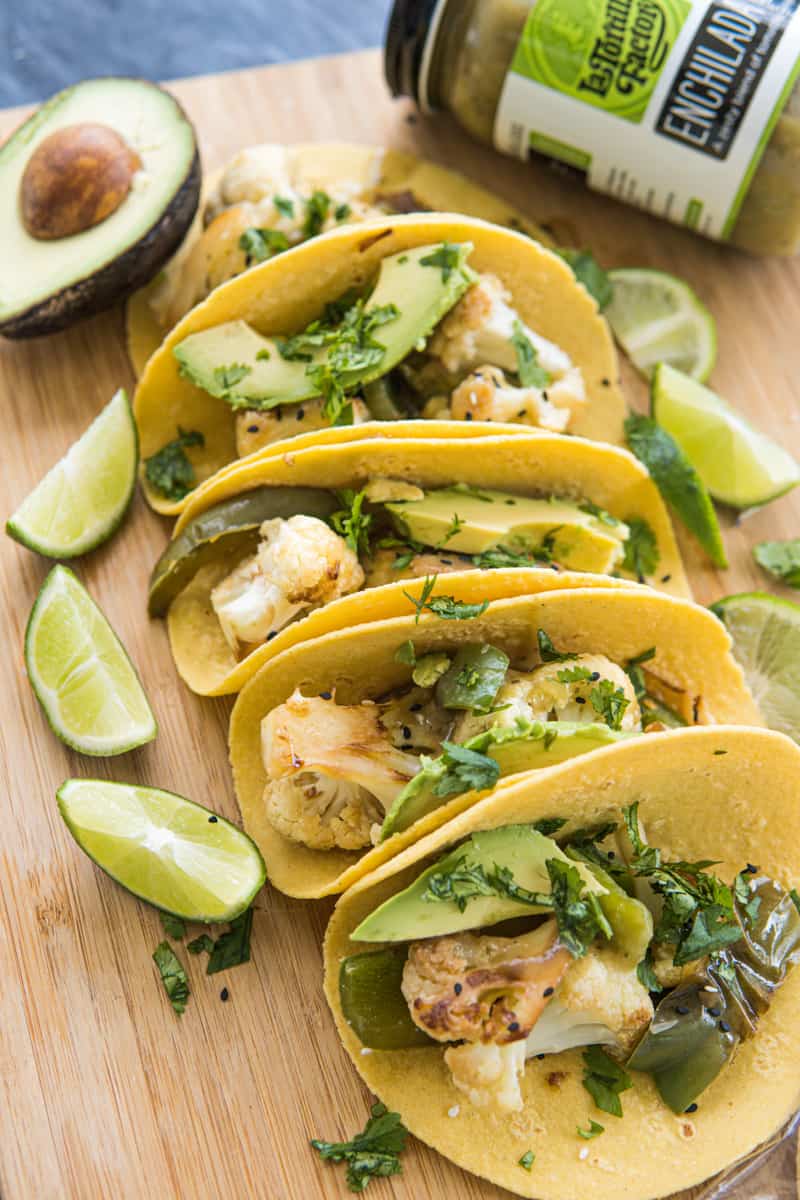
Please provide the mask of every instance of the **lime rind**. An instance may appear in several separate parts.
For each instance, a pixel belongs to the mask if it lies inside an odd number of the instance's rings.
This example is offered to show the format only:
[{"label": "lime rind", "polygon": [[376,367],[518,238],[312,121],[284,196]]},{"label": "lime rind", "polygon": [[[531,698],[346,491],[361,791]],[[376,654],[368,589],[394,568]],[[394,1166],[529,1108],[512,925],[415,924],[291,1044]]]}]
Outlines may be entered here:
[{"label": "lime rind", "polygon": [[231,921],[247,909],[266,880],[266,868],[259,849],[250,837],[230,822],[193,801],[161,789],[101,780],[71,779],[62,784],[57,793],[58,806],[65,823],[78,845],[101,870],[133,895],[176,917],[205,924]]},{"label": "lime rind", "polygon": [[34,603],[26,626],[24,650],[29,681],[55,735],[76,751],[89,756],[112,756],[130,751],[156,738],[157,724],[133,664],[104,615],[70,568],[58,565],[49,572]]},{"label": "lime rind", "polygon": [[800,743],[800,604],[765,592],[738,593],[717,601],[709,607],[724,623],[733,641],[733,653],[742,668],[754,699],[768,727],[783,733]]},{"label": "lime rind", "polygon": [[710,376],[717,357],[717,331],[713,315],[686,282],[665,272],[646,268],[618,268],[609,272],[614,296],[604,312],[620,345],[639,371],[649,379],[658,362],[666,361],[702,381]]},{"label": "lime rind", "polygon": [[654,373],[651,390],[651,411],[661,426],[670,432],[697,470],[711,495],[719,501],[740,509],[759,507],[786,493],[800,482],[800,466],[789,452],[756,429],[714,392],[666,364],[659,364]]},{"label": "lime rind", "polygon": [[69,559],[86,553],[108,540],[119,527],[130,505],[135,489],[138,466],[138,434],[127,393],[121,388],[83,434],[44,477],[7,521],[6,532],[25,547],[50,558]]}]

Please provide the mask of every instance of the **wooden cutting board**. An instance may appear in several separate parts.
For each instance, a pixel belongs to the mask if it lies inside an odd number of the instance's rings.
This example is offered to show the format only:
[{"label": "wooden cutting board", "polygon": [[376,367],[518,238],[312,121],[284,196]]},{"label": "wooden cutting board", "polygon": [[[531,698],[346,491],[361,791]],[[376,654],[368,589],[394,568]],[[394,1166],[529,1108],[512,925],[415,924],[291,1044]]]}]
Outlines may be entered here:
[{"label": "wooden cutting board", "polygon": [[[294,902],[267,890],[257,900],[251,965],[209,979],[186,953],[193,992],[186,1014],[178,1021],[167,1004],[150,957],[162,934],[158,917],[105,878],[76,848],[58,816],[53,793],[68,776],[91,776],[161,785],[237,817],[226,753],[227,701],[201,701],[184,690],[173,669],[163,623],[147,620],[144,600],[149,569],[166,542],[169,527],[137,498],[125,526],[112,542],[78,564],[79,573],[108,615],[139,668],[161,726],[156,743],[118,760],[84,760],[55,741],[26,682],[22,657],[24,623],[49,564],[3,537],[0,597],[5,644],[0,739],[0,1190],[5,1200],[141,1200],[152,1195],[200,1200],[304,1200],[347,1195],[342,1170],[320,1164],[308,1145],[309,1137],[347,1138],[363,1126],[368,1099],[336,1038],[322,994],[320,943],[331,905]],[[467,140],[450,121],[422,121],[407,103],[389,101],[376,51],[181,82],[173,88],[196,124],[207,169],[220,165],[240,146],[261,141],[347,139],[396,146],[458,168],[551,226],[559,240],[592,247],[604,264],[658,266],[689,279],[717,317],[721,341],[715,386],[800,457],[800,265],[752,260],[589,194],[563,175],[503,159]],[[2,406],[0,513],[8,515],[119,387],[134,385],[124,350],[122,314],[118,310],[45,340],[0,343],[0,402]],[[749,556],[757,540],[800,535],[800,490],[725,531],[732,567],[726,572],[713,571],[685,538],[684,550],[698,601],[769,585]],[[403,1179],[372,1184],[371,1197],[497,1200],[507,1194],[460,1171],[417,1144],[405,1155]],[[26,114],[0,112],[0,139]],[[641,403],[642,387],[630,376],[632,397]]]}]

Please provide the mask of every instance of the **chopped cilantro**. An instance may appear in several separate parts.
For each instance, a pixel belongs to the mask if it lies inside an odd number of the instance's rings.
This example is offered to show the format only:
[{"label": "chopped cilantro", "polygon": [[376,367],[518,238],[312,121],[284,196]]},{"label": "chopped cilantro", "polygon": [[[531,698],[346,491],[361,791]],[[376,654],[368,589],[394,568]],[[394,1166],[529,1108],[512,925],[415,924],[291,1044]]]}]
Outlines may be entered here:
[{"label": "chopped cilantro", "polygon": [[182,940],[186,934],[186,928],[185,923],[182,919],[160,910],[159,914],[163,929],[167,936],[175,940]]},{"label": "chopped cilantro", "polygon": [[625,711],[630,702],[622,688],[614,685],[612,681],[605,679],[601,679],[590,693],[590,700],[593,708],[603,719],[608,727],[613,730],[620,730]]},{"label": "chopped cilantro", "polygon": [[654,659],[656,652],[656,647],[649,648],[627,661],[625,669],[633,685],[637,700],[642,700],[647,694],[646,682],[641,668],[644,663]]},{"label": "chopped cilantro", "polygon": [[597,262],[590,251],[585,249],[559,248],[555,251],[567,262],[576,278],[596,301],[598,306],[601,311],[610,303],[613,295],[613,286],[607,273]]},{"label": "chopped cilantro", "polygon": [[455,600],[453,596],[441,595],[433,597],[432,595],[438,576],[426,576],[419,598],[406,591],[404,594],[411,602],[415,609],[415,623],[418,623],[422,614],[426,609],[445,620],[466,620],[478,617],[488,609],[489,601],[472,604]]},{"label": "chopped cilantro", "polygon": [[568,683],[586,681],[591,679],[591,672],[588,668],[579,665],[561,669],[557,674],[557,681],[563,683]]},{"label": "chopped cilantro", "polygon": [[578,505],[579,510],[593,516],[600,522],[610,527],[615,527],[620,523],[616,518],[596,504],[590,501],[585,501]]},{"label": "chopped cilantro", "polygon": [[250,961],[250,939],[254,910],[250,907],[229,923],[229,929],[214,940],[205,934],[188,944],[187,948],[192,954],[209,953],[206,974],[211,975]]},{"label": "chopped cilantro", "polygon": [[460,532],[465,522],[456,514],[454,514],[450,524],[443,537],[436,545],[433,549],[438,549],[442,548]]},{"label": "chopped cilantro", "polygon": [[257,350],[255,357],[257,361],[267,361],[271,358],[270,351],[266,347]]},{"label": "chopped cilantro", "polygon": [[548,563],[552,561],[552,557],[543,545],[537,548],[518,550],[503,546],[494,547],[482,552],[471,556],[471,561],[478,569],[498,569],[522,567],[532,567],[542,563]]},{"label": "chopped cilantro", "polygon": [[620,1098],[620,1093],[632,1087],[632,1080],[623,1068],[606,1054],[599,1046],[591,1046],[583,1052],[584,1071],[582,1083],[600,1110],[621,1118],[623,1114]]},{"label": "chopped cilantro", "polygon": [[545,836],[549,837],[560,830],[566,823],[566,818],[544,818],[535,822],[533,827],[538,832]]},{"label": "chopped cilantro", "polygon": [[197,431],[184,431],[178,426],[178,437],[144,460],[145,476],[151,487],[169,500],[179,500],[185,497],[194,487],[196,480],[195,471],[184,451],[186,447],[205,445],[204,435]]},{"label": "chopped cilantro", "polygon": [[612,929],[600,906],[597,896],[584,890],[584,881],[576,867],[559,859],[549,859],[546,864],[551,884],[551,902],[558,925],[559,939],[575,958],[579,958],[586,954],[591,944],[600,933],[609,940],[612,936]]},{"label": "chopped cilantro", "polygon": [[350,205],[346,203],[341,203],[334,209],[334,216],[336,221],[339,222],[345,221],[352,213],[352,209]]},{"label": "chopped cilantro", "polygon": [[262,262],[289,249],[290,244],[285,234],[277,230],[261,227],[249,227],[239,237],[238,246],[245,253],[247,266]]},{"label": "chopped cilantro", "polygon": [[757,544],[753,550],[753,558],[766,571],[789,586],[795,588],[800,588],[800,537],[781,541],[767,541]]},{"label": "chopped cilantro", "polygon": [[210,954],[214,948],[214,940],[207,934],[202,934],[187,944],[187,949],[191,954],[196,955],[205,952]]},{"label": "chopped cilantro", "polygon": [[167,941],[163,941],[155,950],[152,957],[159,971],[164,989],[175,1013],[180,1016],[185,1010],[190,992],[188,979],[182,965]]},{"label": "chopped cilantro", "polygon": [[372,514],[362,512],[366,496],[365,490],[357,491],[350,489],[344,489],[336,493],[344,507],[331,515],[329,520],[332,527],[345,541],[356,555],[369,555],[369,532],[373,519]]},{"label": "chopped cilantro", "polygon": [[455,269],[459,266],[461,251],[460,246],[445,241],[432,252],[420,259],[420,265],[441,268],[442,280],[446,284]]},{"label": "chopped cilantro", "polygon": [[398,1113],[390,1112],[382,1103],[376,1103],[371,1110],[371,1115],[363,1131],[348,1142],[335,1143],[313,1138],[310,1144],[320,1155],[323,1160],[336,1163],[347,1162],[346,1181],[351,1192],[362,1193],[373,1178],[394,1176],[402,1173],[399,1155],[405,1148],[407,1132]]},{"label": "chopped cilantro", "polygon": [[288,219],[294,218],[295,208],[294,201],[290,198],[275,195],[273,199],[274,206],[279,213]]},{"label": "chopped cilantro", "polygon": [[637,977],[639,982],[650,992],[659,992],[662,988],[654,970],[652,952],[651,947],[648,946],[645,956],[637,966]]},{"label": "chopped cilantro", "polygon": [[227,391],[235,386],[250,374],[252,373],[252,368],[245,364],[240,364],[234,363],[219,366],[214,369],[214,376],[217,383]]},{"label": "chopped cilantro", "polygon": [[455,743],[443,741],[441,758],[447,769],[446,774],[439,779],[434,788],[434,794],[441,797],[462,793],[471,789],[482,790],[492,788],[499,778],[500,768],[496,760],[477,751]]},{"label": "chopped cilantro", "polygon": [[531,1171],[535,1159],[535,1155],[533,1151],[529,1150],[522,1155],[518,1161],[518,1165],[527,1171]]},{"label": "chopped cilantro", "polygon": [[737,903],[746,917],[748,923],[753,924],[757,919],[759,910],[761,906],[761,897],[754,894],[751,888],[749,872],[739,872],[734,881],[734,896]]},{"label": "chopped cilantro", "polygon": [[394,655],[394,660],[399,663],[414,666],[416,663],[416,654],[413,642],[410,639],[400,645]]},{"label": "chopped cilantro", "polygon": [[589,1128],[585,1130],[578,1126],[576,1128],[577,1134],[582,1138],[586,1140],[591,1140],[601,1134],[605,1131],[605,1127],[594,1120],[590,1120]]},{"label": "chopped cilantro", "polygon": [[622,567],[635,575],[639,582],[643,582],[645,577],[653,575],[657,569],[660,557],[656,536],[647,521],[638,517],[633,517],[626,520],[629,530],[629,535],[625,543]]},{"label": "chopped cilantro", "polygon": [[493,497],[474,486],[461,482],[451,485],[449,490],[458,492],[464,495],[486,503],[494,503]]},{"label": "chopped cilantro", "polygon": [[793,887],[789,891],[789,895],[796,909],[800,914],[800,893],[798,893],[797,889]]},{"label": "chopped cilantro", "polygon": [[567,661],[576,657],[575,653],[568,653],[560,652],[556,650],[552,641],[547,633],[542,629],[537,629],[537,640],[539,653],[542,663],[547,663]]},{"label": "chopped cilantro", "polygon": [[551,376],[539,363],[537,350],[526,333],[521,321],[515,320],[511,340],[517,356],[517,373],[523,387],[533,387],[540,388],[544,387],[550,382]]},{"label": "chopped cilantro", "polygon": [[328,194],[320,190],[315,190],[309,198],[304,201],[305,211],[305,217],[302,232],[303,238],[310,238],[319,234],[329,214],[332,200]]}]

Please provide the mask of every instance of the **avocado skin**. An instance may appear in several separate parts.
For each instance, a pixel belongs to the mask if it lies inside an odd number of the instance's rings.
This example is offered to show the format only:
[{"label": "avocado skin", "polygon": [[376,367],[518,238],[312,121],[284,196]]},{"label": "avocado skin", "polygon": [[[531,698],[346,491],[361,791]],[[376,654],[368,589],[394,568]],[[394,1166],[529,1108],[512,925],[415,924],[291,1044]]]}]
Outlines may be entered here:
[{"label": "avocado skin", "polygon": [[164,212],[144,235],[119,255],[95,272],[63,288],[0,324],[0,334],[9,339],[26,339],[61,331],[84,319],[104,311],[124,300],[151,280],[178,248],[189,228],[199,205],[202,175],[199,152],[196,148],[190,167]]}]

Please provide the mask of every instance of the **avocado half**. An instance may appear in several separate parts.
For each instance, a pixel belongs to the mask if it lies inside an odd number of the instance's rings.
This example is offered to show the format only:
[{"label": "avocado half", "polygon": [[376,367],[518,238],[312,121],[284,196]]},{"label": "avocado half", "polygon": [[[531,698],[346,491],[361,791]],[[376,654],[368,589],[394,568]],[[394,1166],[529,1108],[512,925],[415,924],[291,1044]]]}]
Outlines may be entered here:
[{"label": "avocado half", "polygon": [[193,127],[178,102],[159,86],[141,79],[109,77],[83,81],[51,97],[0,147],[0,228],[4,229],[3,277],[0,281],[0,333],[11,338],[31,337],[59,331],[126,298],[153,278],[182,242],[198,207],[201,181],[200,161]]}]

